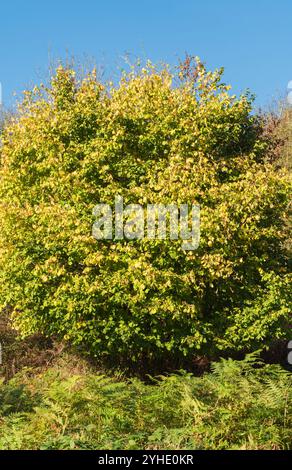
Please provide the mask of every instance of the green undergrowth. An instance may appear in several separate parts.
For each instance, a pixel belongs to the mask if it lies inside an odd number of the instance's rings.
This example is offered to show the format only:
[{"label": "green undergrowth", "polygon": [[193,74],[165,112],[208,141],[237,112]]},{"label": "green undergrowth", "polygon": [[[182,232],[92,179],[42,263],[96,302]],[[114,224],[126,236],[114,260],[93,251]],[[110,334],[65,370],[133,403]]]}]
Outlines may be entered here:
[{"label": "green undergrowth", "polygon": [[34,375],[30,369],[24,369],[9,381],[0,385],[0,449],[288,449],[292,447],[292,432],[291,395],[292,376],[278,365],[263,365],[257,354],[247,355],[243,361],[224,359],[212,364],[212,371],[200,377],[181,371],[171,375],[157,377],[146,383],[138,379],[125,379],[121,373],[110,376],[104,373],[94,373],[83,364],[70,364],[70,356],[65,354],[56,364]]}]

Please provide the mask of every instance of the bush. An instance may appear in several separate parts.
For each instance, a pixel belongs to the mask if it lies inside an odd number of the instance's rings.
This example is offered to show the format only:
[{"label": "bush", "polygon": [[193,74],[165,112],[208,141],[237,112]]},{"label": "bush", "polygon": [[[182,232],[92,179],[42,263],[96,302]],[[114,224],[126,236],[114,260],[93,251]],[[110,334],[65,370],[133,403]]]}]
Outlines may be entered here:
[{"label": "bush", "polygon": [[[59,67],[49,86],[41,86],[25,94],[18,113],[5,128],[1,152],[0,191],[0,292],[2,305],[13,308],[14,324],[23,335],[39,332],[60,337],[101,356],[125,355],[130,360],[168,355],[190,356],[196,353],[217,354],[219,350],[236,351],[247,350],[286,336],[289,311],[287,261],[283,242],[286,235],[283,222],[288,200],[288,179],[285,170],[277,170],[264,158],[267,148],[271,153],[271,143],[265,139],[260,118],[252,114],[252,97],[245,95],[235,98],[221,81],[222,70],[208,72],[200,61],[188,59],[173,73],[166,67],[159,70],[149,64],[144,68],[135,68],[123,76],[119,85],[103,85],[97,81],[94,72],[82,79],[77,79],[73,70]],[[123,196],[125,204],[132,203],[195,203],[201,206],[201,240],[197,251],[183,251],[180,240],[95,240],[91,235],[93,207],[101,201],[113,205],[116,194]]]},{"label": "bush", "polygon": [[213,365],[213,371],[199,378],[185,372],[167,377],[163,376],[147,385],[137,379],[126,382],[100,374],[96,375],[88,373],[78,376],[68,372],[64,366],[52,368],[33,378],[24,374],[17,376],[8,384],[0,386],[0,449],[194,449],[292,449],[291,376],[277,365],[261,367],[256,355],[249,355],[242,361],[223,360]]}]

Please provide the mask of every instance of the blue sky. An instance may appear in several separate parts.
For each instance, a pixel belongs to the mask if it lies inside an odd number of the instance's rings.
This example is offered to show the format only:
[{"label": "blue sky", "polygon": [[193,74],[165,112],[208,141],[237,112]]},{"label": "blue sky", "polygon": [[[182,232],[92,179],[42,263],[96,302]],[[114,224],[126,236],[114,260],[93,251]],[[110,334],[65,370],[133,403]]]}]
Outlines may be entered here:
[{"label": "blue sky", "polygon": [[13,94],[42,80],[46,75],[50,61],[72,55],[79,60],[95,61],[105,68],[107,75],[117,74],[118,66],[122,64],[122,58],[127,52],[132,57],[150,58],[154,62],[162,61],[174,64],[186,53],[199,55],[209,68],[225,66],[225,81],[231,84],[236,93],[248,88],[257,95],[257,106],[268,107],[275,98],[285,95],[287,84],[292,78],[292,0],[286,0],[136,0],[93,0],[73,1],[66,0],[34,1],[3,0],[0,7],[0,80],[2,84],[4,105],[9,106],[14,102]]}]

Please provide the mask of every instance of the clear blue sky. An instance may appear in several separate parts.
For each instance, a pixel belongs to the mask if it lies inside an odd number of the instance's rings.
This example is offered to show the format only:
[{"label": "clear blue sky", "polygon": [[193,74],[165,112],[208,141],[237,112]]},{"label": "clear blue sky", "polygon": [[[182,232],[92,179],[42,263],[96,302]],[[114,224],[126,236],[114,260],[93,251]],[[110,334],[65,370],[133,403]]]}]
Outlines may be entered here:
[{"label": "clear blue sky", "polygon": [[34,1],[4,0],[0,6],[0,79],[2,83],[4,104],[11,105],[14,91],[18,93],[24,88],[40,81],[46,74],[50,58],[66,57],[66,51],[80,59],[85,55],[94,59],[107,70],[107,74],[115,73],[123,55],[128,52],[134,57],[149,58],[153,61],[165,61],[173,64],[186,52],[200,56],[210,68],[225,66],[225,81],[231,83],[236,93],[247,88],[256,93],[258,106],[268,106],[274,98],[285,94],[288,81],[292,80],[292,0],[104,0],[84,0],[80,1],[68,0]]}]

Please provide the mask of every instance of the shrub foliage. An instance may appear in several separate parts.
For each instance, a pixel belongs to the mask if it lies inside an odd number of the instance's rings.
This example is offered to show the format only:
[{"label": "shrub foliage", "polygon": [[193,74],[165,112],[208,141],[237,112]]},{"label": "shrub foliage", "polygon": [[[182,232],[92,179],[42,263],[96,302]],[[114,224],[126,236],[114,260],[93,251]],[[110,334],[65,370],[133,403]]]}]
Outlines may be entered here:
[{"label": "shrub foliage", "polygon": [[[25,94],[18,112],[5,127],[1,151],[0,188],[0,292],[2,305],[11,306],[15,325],[23,336],[38,331],[48,335],[55,334],[98,355],[125,355],[132,359],[168,354],[190,356],[195,353],[217,354],[219,350],[237,351],[251,349],[286,335],[289,320],[288,275],[284,241],[286,236],[283,220],[287,215],[288,177],[284,170],[277,170],[264,157],[271,144],[264,136],[260,119],[252,113],[252,97],[246,94],[236,98],[222,82],[222,69],[210,73],[201,62],[188,59],[173,72],[167,67],[157,68],[152,65],[133,67],[129,73],[123,75],[118,85],[99,83],[94,72],[81,79],[76,77],[73,70],[59,66],[48,87],[43,85]],[[116,194],[123,196],[125,203],[199,204],[201,208],[201,239],[197,251],[183,251],[180,240],[112,240],[96,241],[91,235],[93,207],[101,201],[113,205]]]}]

